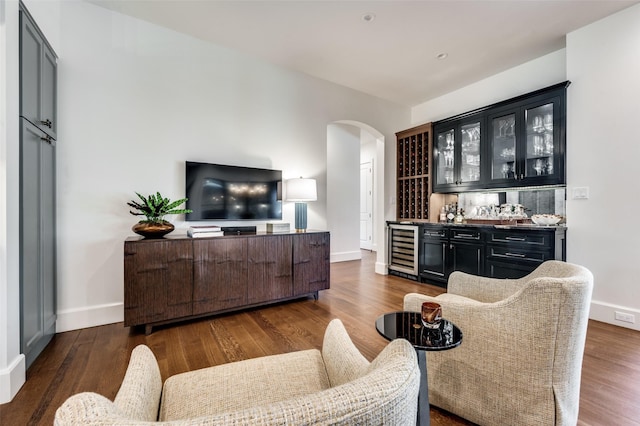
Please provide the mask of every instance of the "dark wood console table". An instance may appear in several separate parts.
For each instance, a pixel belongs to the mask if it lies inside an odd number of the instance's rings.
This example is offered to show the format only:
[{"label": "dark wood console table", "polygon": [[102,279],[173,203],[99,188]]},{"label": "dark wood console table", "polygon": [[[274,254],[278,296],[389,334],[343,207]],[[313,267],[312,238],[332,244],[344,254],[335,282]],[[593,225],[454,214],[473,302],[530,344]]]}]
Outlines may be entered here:
[{"label": "dark wood console table", "polygon": [[316,299],[319,291],[330,287],[329,255],[330,251],[330,234],[324,231],[309,231],[305,233],[262,233],[206,238],[191,238],[184,235],[170,236],[160,239],[145,239],[141,237],[128,237],[124,244],[124,326],[144,325],[146,334],[150,334],[153,326],[313,295]]}]

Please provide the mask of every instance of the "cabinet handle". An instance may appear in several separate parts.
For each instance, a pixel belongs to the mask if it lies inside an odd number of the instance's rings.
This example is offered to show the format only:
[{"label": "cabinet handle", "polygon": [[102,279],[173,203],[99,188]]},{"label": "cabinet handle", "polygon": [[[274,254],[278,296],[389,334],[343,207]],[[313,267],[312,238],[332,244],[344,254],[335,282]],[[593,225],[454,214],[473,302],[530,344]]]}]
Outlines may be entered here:
[{"label": "cabinet handle", "polygon": [[40,121],[41,124],[47,126],[48,128],[52,128],[52,122],[48,119],[47,119],[43,121]]},{"label": "cabinet handle", "polygon": [[46,137],[41,137],[40,139],[50,144],[53,144],[53,140],[51,136],[47,135]]},{"label": "cabinet handle", "polygon": [[525,254],[515,253],[511,253],[507,252],[506,254],[505,252],[505,256],[512,257],[524,258],[526,256]]},{"label": "cabinet handle", "polygon": [[526,239],[522,237],[514,237],[509,236],[505,237],[506,240],[515,241],[526,241]]},{"label": "cabinet handle", "polygon": [[476,237],[475,235],[471,234],[455,234],[457,235],[453,238],[464,238],[475,239]]},{"label": "cabinet handle", "polygon": [[430,237],[444,237],[444,234],[442,233],[434,232],[436,233],[428,232],[425,234]]}]

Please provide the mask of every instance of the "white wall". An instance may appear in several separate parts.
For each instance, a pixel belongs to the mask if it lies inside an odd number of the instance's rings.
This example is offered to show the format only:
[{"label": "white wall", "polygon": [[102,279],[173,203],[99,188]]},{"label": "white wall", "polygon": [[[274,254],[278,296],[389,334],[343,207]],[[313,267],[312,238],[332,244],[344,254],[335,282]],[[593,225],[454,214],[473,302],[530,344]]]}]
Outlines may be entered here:
[{"label": "white wall", "polygon": [[416,125],[439,120],[482,107],[561,82],[566,79],[565,50],[562,49],[518,66],[427,102],[416,106],[412,110],[412,123]]},{"label": "white wall", "polygon": [[361,254],[359,244],[359,219],[360,207],[359,203],[360,169],[360,128],[351,125],[341,124],[328,125],[327,133],[327,220],[331,234],[331,262],[361,259]]},{"label": "white wall", "polygon": [[[598,320],[640,330],[640,267],[635,218],[640,211],[640,196],[637,186],[640,161],[640,136],[638,121],[640,109],[640,4],[622,11],[567,35],[567,75],[572,84],[569,91],[567,165],[568,176],[567,215],[570,220],[568,234],[568,261],[583,264],[591,269],[595,278],[591,317]],[[586,200],[572,200],[572,188],[589,186],[590,198]],[[616,311],[635,314],[635,324],[616,321],[614,315]]]},{"label": "white wall", "polygon": [[[52,33],[50,41],[59,56],[59,121],[57,150],[58,172],[58,332],[123,320],[123,243],[137,219],[129,214],[125,203],[134,197],[134,191],[149,193],[159,190],[166,196],[177,198],[184,196],[184,160],[190,160],[282,169],[284,179],[301,176],[318,178],[318,201],[309,204],[309,227],[320,229],[330,228],[327,195],[326,125],[342,119],[369,124],[379,130],[391,144],[384,149],[393,153],[394,133],[410,125],[410,109],[298,73],[285,70],[231,50],[214,45],[77,0],[50,1],[27,0],[26,5],[47,34]],[[0,392],[13,393],[2,379],[25,369],[14,364],[19,359],[17,255],[0,253],[0,262],[15,262],[13,272],[2,272],[0,284]],[[6,221],[8,232],[17,232],[17,179],[8,180],[8,192],[1,202],[9,206],[0,218],[0,248],[15,251],[17,237],[2,235],[2,221]],[[10,11],[1,30],[11,29],[13,40],[7,38],[6,51],[1,51],[0,61],[16,61],[9,67],[17,73],[17,0],[0,0]],[[1,77],[15,87],[6,102],[15,108],[3,112],[2,119],[17,120],[17,78]],[[6,149],[17,165],[17,128]],[[284,221],[294,222],[293,203],[284,203]],[[186,226],[178,216],[174,221],[179,229]],[[357,179],[342,184],[359,186]]]},{"label": "white wall", "polygon": [[17,183],[19,179],[19,149],[17,141],[19,137],[18,66],[18,53],[19,31],[17,18],[19,2],[0,0],[0,404],[9,401],[25,381],[25,357],[20,353],[19,316],[19,239],[17,222],[18,218],[19,195]]}]

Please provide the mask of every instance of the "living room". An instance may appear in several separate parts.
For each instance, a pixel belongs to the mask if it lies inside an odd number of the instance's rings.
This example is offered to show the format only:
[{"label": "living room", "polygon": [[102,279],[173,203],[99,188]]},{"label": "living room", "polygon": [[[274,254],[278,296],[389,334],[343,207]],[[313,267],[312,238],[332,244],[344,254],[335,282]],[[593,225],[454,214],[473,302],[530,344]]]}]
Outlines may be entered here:
[{"label": "living room", "polygon": [[[636,278],[639,272],[627,221],[640,207],[632,187],[639,144],[633,144],[633,116],[640,87],[636,77],[640,63],[636,53],[640,12],[637,5],[567,34],[566,47],[419,105],[403,106],[276,66],[225,47],[218,46],[84,2],[25,2],[60,57],[59,80],[60,141],[58,147],[58,332],[122,321],[122,244],[133,223],[125,203],[137,192],[160,191],[176,199],[184,193],[184,160],[194,160],[283,169],[285,178],[303,176],[318,179],[318,201],[309,204],[310,227],[331,230],[333,240],[351,227],[349,222],[328,222],[328,217],[341,218],[341,208],[328,204],[327,126],[346,120],[367,124],[384,135],[384,184],[378,189],[386,221],[393,218],[395,132],[424,122],[436,120],[566,80],[573,81],[568,93],[567,170],[568,194],[574,186],[590,187],[590,200],[567,199],[567,261],[587,266],[596,276],[590,318],[638,330],[640,309]],[[3,155],[2,263],[0,283],[0,372],[0,391],[3,397],[16,391],[9,385],[19,351],[17,227],[18,186],[17,88],[9,83],[17,81],[17,1],[3,1],[3,79],[4,97],[2,134],[6,142]],[[613,312],[620,310],[636,315],[636,323],[616,322]],[[386,262],[384,244],[378,244],[376,270]],[[293,221],[293,206],[285,204],[284,220]],[[384,219],[377,222],[378,235],[383,235]],[[358,251],[346,242],[341,252]],[[354,133],[353,126],[346,126],[345,133]],[[357,184],[348,190],[357,194]]]}]

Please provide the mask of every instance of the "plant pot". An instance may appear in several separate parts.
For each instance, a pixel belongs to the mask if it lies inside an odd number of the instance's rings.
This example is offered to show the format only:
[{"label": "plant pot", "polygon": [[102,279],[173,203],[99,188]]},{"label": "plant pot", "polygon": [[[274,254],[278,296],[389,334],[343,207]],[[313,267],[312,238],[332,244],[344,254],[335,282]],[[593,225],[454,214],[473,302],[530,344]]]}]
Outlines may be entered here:
[{"label": "plant pot", "polygon": [[132,227],[133,232],[142,236],[149,239],[160,238],[174,230],[174,225],[166,221],[161,222],[139,222]]}]

